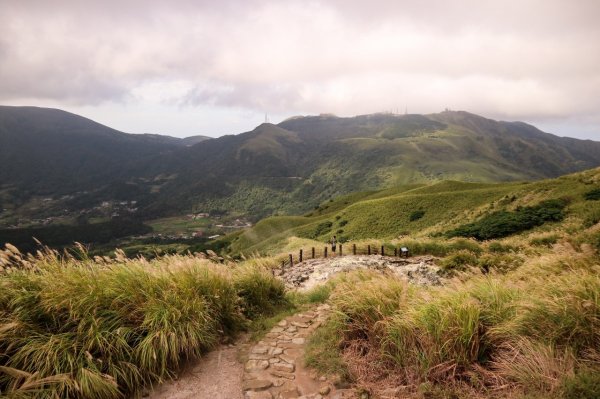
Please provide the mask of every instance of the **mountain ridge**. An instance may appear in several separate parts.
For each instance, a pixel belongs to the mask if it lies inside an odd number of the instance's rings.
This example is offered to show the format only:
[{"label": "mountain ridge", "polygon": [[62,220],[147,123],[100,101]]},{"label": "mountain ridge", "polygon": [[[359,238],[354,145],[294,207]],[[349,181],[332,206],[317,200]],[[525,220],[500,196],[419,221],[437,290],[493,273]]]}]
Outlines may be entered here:
[{"label": "mountain ridge", "polygon": [[426,183],[443,180],[494,182],[544,179],[600,166],[600,142],[557,137],[525,123],[496,121],[463,111],[449,111],[425,115],[374,114],[345,117],[325,115],[290,118],[278,124],[265,123],[248,132],[195,142],[166,136],[126,134],[65,111],[31,107],[0,107],[0,148],[4,148],[0,166],[0,200],[14,211],[42,195],[70,195],[78,198],[61,204],[70,212],[97,206],[100,201],[135,200],[138,204],[138,215],[144,219],[189,212],[217,210],[235,212],[257,219],[274,214],[302,213],[329,198],[357,191],[374,190],[403,184]]}]

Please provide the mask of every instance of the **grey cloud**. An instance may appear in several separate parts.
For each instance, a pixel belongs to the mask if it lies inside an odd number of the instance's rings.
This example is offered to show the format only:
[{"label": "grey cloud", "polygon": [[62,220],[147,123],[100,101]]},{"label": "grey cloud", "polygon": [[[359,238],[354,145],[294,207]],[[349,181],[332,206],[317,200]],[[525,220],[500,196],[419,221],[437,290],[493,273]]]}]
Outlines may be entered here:
[{"label": "grey cloud", "polygon": [[286,113],[310,112],[363,113],[408,105],[416,112],[432,112],[448,106],[496,116],[539,118],[591,117],[598,114],[600,102],[600,61],[600,25],[596,22],[600,4],[593,0],[568,2],[557,0],[499,1],[382,1],[336,0],[311,2],[254,0],[196,1],[76,1],[58,0],[50,2],[26,0],[0,3],[0,101],[46,99],[73,104],[137,101],[144,87],[163,81],[166,90],[172,85],[183,85],[188,89],[164,94],[167,102],[188,107],[211,105]]},{"label": "grey cloud", "polygon": [[303,109],[303,100],[298,88],[288,84],[269,85],[247,84],[232,86],[223,86],[211,85],[211,87],[196,87],[190,90],[179,104],[185,106],[191,106],[204,104],[208,104],[229,107],[238,107],[242,108],[247,107],[258,110],[263,110],[281,113],[291,110]]}]

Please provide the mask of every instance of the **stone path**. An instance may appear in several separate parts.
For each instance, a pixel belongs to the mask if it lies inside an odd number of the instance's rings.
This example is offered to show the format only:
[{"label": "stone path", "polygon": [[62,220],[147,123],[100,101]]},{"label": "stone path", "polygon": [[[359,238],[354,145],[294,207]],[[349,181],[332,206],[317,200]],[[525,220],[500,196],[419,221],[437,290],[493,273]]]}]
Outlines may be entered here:
[{"label": "stone path", "polygon": [[304,347],[307,337],[324,322],[328,315],[330,309],[329,305],[324,304],[311,311],[306,311],[287,318],[280,322],[257,344],[250,348],[245,364],[242,386],[245,399],[321,399],[325,398],[340,399],[353,397],[351,390],[336,389],[333,383],[323,376],[319,376],[313,371],[305,368],[303,364]]}]

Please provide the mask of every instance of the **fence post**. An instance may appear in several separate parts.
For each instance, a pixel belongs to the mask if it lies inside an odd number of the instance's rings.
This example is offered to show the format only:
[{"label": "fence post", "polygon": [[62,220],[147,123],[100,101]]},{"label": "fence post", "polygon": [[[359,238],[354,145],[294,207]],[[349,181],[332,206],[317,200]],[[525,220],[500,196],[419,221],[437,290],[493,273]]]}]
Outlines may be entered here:
[{"label": "fence post", "polygon": [[383,244],[381,247],[381,256],[385,256],[385,249]]},{"label": "fence post", "polygon": [[368,245],[367,252],[368,255],[371,255],[371,247],[372,246]]},{"label": "fence post", "polygon": [[315,249],[316,248],[312,247],[312,259],[315,259]]},{"label": "fence post", "polygon": [[397,249],[395,246],[394,251],[394,257],[397,257]]},{"label": "fence post", "polygon": [[291,267],[293,267],[293,255],[291,254],[289,254],[290,266]]},{"label": "fence post", "polygon": [[285,274],[284,273],[285,267],[285,260],[282,261],[281,270],[281,275]]},{"label": "fence post", "polygon": [[327,258],[327,247],[325,247],[324,250],[324,258]]},{"label": "fence post", "polygon": [[355,254],[356,256],[356,244],[353,244],[352,251],[354,256]]},{"label": "fence post", "polygon": [[272,273],[272,276],[275,276],[275,269],[273,268],[271,269]]},{"label": "fence post", "polygon": [[299,262],[300,264],[303,260],[303,249],[300,249],[299,254]]},{"label": "fence post", "polygon": [[340,244],[339,247],[339,256],[343,256],[342,248],[342,244]]}]

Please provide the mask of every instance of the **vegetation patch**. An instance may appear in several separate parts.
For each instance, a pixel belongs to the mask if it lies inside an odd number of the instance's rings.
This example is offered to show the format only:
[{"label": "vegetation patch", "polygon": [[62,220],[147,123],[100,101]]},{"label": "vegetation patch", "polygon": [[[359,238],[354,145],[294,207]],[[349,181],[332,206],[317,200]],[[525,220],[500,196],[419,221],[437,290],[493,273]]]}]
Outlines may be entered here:
[{"label": "vegetation patch", "polygon": [[523,260],[515,254],[499,253],[490,253],[482,256],[478,259],[477,264],[483,272],[497,271],[495,272],[505,273],[514,270],[523,264]]},{"label": "vegetation patch", "polygon": [[448,272],[453,271],[464,271],[467,267],[472,266],[476,266],[478,262],[476,255],[470,251],[466,250],[461,250],[453,254],[442,260],[441,265],[442,269]]},{"label": "vegetation patch", "polygon": [[562,383],[562,387],[564,399],[589,399],[600,398],[600,375],[596,370],[588,369],[584,369],[574,376],[568,375],[563,378]]},{"label": "vegetation patch", "polygon": [[342,340],[339,332],[344,326],[337,320],[332,319],[314,333],[307,342],[305,350],[305,362],[306,366],[316,369],[321,375],[340,376],[342,381],[350,381],[351,377],[347,365],[342,356]]},{"label": "vegetation patch", "polygon": [[311,238],[316,238],[325,234],[331,231],[331,228],[333,224],[331,221],[326,221],[318,224],[312,234]]},{"label": "vegetation patch", "polygon": [[585,193],[584,196],[585,199],[591,201],[600,200],[600,188],[596,188]]},{"label": "vegetation patch", "polygon": [[530,241],[530,245],[535,246],[541,246],[550,247],[558,242],[559,236],[558,234],[549,234],[533,238]]},{"label": "vegetation patch", "polygon": [[587,215],[585,217],[583,222],[583,226],[586,228],[592,227],[593,226],[600,222],[600,208],[596,209],[591,209]]},{"label": "vegetation patch", "polygon": [[488,244],[488,251],[494,253],[500,253],[517,252],[519,248],[511,245],[501,243],[497,241],[493,241]]},{"label": "vegetation patch", "polygon": [[409,219],[411,222],[416,221],[420,219],[425,215],[425,211],[423,210],[416,210],[410,214]]},{"label": "vegetation patch", "polygon": [[525,231],[551,221],[560,221],[565,217],[564,209],[568,203],[564,200],[558,199],[544,201],[535,206],[521,207],[512,212],[506,211],[501,211],[495,212],[476,221],[459,227],[447,233],[447,237],[470,237],[480,240],[485,240],[504,237]]}]

